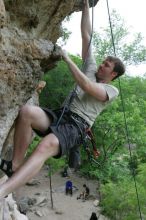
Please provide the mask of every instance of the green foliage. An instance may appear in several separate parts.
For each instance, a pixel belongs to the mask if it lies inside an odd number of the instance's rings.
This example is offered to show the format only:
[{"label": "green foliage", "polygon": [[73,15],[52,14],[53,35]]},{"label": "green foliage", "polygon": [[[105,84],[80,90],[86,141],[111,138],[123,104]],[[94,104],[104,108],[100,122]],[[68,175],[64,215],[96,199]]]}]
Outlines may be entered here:
[{"label": "green foliage", "polygon": [[[143,96],[145,92],[146,79],[140,80],[139,78],[125,77],[121,79],[122,94],[123,98],[123,102],[122,103],[120,97],[111,104],[97,119],[94,125],[94,131],[96,138],[97,145],[101,152],[102,161],[105,161],[117,152],[121,153],[120,150],[124,147],[128,154],[129,143],[130,147],[134,152],[135,149],[139,155],[141,148],[143,152],[143,146],[145,146],[146,138],[145,134],[146,132],[145,120],[146,110],[146,102]],[[134,95],[138,92],[139,96]]]},{"label": "green foliage", "polygon": [[61,45],[59,46],[64,46],[69,38],[71,34],[71,32],[63,25],[69,21],[71,16],[67,16],[64,21],[64,22],[61,27],[61,38],[58,39],[57,44]]},{"label": "green foliage", "polygon": [[[54,109],[60,108],[60,107],[71,90],[73,88],[74,82],[68,69],[67,65],[62,61],[60,61],[57,66],[57,67],[51,70],[44,75],[43,80],[47,81],[46,82],[46,85],[41,94],[40,95],[40,105],[46,107],[48,107]],[[71,56],[74,62],[80,67],[81,67],[81,60],[79,57]]]},{"label": "green foliage", "polygon": [[146,163],[141,163],[138,168],[138,173],[137,180],[141,183],[144,188],[145,188],[146,184]]},{"label": "green foliage", "polygon": [[[133,178],[132,179],[127,177],[117,183],[110,182],[106,184],[101,186],[101,191],[102,197],[101,204],[104,208],[103,213],[107,215],[113,220],[135,220],[139,219],[140,213],[139,214],[138,200],[137,198],[135,184]],[[145,200],[146,189],[144,184],[140,177],[141,177],[143,172],[145,173],[146,168],[146,164],[144,170],[140,171],[140,173],[137,177],[138,181],[137,182],[137,188],[140,208],[144,219],[145,219],[146,215],[146,198]]]},{"label": "green foliage", "polygon": [[[141,34],[142,33],[136,33],[131,42],[128,38],[130,34],[129,30],[130,29],[125,26],[125,22],[124,21],[118,13],[114,10],[113,10],[111,14],[111,19],[113,36],[116,54],[116,56],[120,58],[128,64],[138,64],[144,61],[145,61],[146,53],[146,49],[142,43],[143,38]],[[114,55],[113,45],[112,43],[111,32],[110,28],[105,28],[104,30],[103,28],[101,34],[94,32],[93,36],[93,40],[94,50],[97,60],[99,64],[104,58],[110,54],[110,55]],[[129,42],[127,45],[127,41]]]},{"label": "green foliage", "polygon": [[35,149],[37,145],[38,145],[41,140],[41,138],[40,137],[36,135],[33,140],[31,144],[30,144],[28,149],[27,152],[27,156],[30,156]]},{"label": "green foliage", "polygon": [[127,177],[132,174],[131,173],[129,167],[129,160],[130,162],[128,155],[123,153],[123,151],[121,155],[118,153],[114,154],[116,155],[111,155],[107,160],[103,162],[102,157],[103,156],[99,156],[99,157],[97,160],[98,164],[97,164],[93,162],[92,163],[88,160],[87,156],[84,151],[84,153],[82,153],[82,165],[80,169],[81,173],[91,178],[94,178],[98,180],[103,183],[106,183],[110,181],[117,182],[123,180],[127,175]]},{"label": "green foliage", "polygon": [[59,39],[57,43],[61,46],[64,46],[66,43],[71,34],[70,30],[69,32],[68,29],[63,26],[62,29],[61,33],[62,31],[61,35],[62,35],[60,39]]},{"label": "green foliage", "polygon": [[[46,162],[45,164],[49,166],[50,168],[51,166],[51,174],[54,173],[64,167],[65,167],[66,163],[65,158],[56,159],[54,158],[49,158]],[[48,176],[50,174],[50,170],[49,169]]]}]

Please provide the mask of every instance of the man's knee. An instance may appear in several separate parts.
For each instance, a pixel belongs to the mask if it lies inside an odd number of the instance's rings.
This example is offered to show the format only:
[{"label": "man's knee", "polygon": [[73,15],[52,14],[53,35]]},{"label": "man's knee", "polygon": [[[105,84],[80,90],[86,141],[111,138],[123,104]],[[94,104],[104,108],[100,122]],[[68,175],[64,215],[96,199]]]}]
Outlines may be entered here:
[{"label": "man's knee", "polygon": [[50,133],[49,138],[47,137],[43,139],[45,140],[41,140],[43,141],[38,145],[37,149],[39,152],[44,154],[45,152],[46,154],[49,153],[52,155],[50,156],[54,156],[58,154],[59,152],[59,141],[52,133],[51,135]]},{"label": "man's knee", "polygon": [[32,107],[30,105],[26,104],[24,105],[20,108],[18,117],[21,118],[25,118],[26,119],[31,116],[31,109]]}]

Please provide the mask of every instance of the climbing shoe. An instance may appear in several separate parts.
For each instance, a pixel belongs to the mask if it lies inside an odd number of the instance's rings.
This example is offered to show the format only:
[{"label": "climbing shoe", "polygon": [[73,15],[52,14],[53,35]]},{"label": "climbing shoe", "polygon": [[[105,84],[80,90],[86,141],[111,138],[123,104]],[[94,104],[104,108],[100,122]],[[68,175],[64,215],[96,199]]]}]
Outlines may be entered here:
[{"label": "climbing shoe", "polygon": [[3,159],[0,158],[0,170],[1,170],[9,177],[11,177],[13,175],[14,171],[12,171],[12,161],[7,161]]}]

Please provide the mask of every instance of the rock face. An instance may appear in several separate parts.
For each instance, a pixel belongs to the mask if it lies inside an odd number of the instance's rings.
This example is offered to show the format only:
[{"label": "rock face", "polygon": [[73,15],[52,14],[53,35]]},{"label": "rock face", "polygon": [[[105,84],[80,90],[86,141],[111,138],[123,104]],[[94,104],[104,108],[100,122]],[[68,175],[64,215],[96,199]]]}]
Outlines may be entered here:
[{"label": "rock face", "polygon": [[[28,220],[27,216],[20,213],[18,209],[18,207],[15,200],[13,199],[12,194],[9,194],[6,198],[0,199],[0,220]],[[5,177],[4,175],[1,179],[0,177],[0,185],[4,183],[7,179],[6,175]]]}]

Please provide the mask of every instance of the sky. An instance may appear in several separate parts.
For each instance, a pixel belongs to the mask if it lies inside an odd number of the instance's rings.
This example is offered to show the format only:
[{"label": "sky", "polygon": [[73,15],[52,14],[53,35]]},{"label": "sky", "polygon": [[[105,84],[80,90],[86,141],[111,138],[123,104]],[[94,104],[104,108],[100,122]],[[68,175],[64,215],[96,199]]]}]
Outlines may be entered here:
[{"label": "sky", "polygon": [[[132,1],[134,0],[108,0],[110,13],[114,8],[119,15],[124,19],[126,26],[130,28],[130,32],[133,33],[141,32],[144,39],[143,43],[145,47],[146,45],[146,33],[145,22],[146,18],[145,7],[145,2],[146,0]],[[63,48],[69,52],[70,53],[75,55],[80,54],[81,54],[81,43],[80,24],[81,14],[80,12],[76,12],[71,16],[69,24],[67,22],[65,26],[69,31],[73,32],[72,33],[69,39],[66,44]],[[108,14],[107,9],[107,5],[106,0],[100,0],[97,4],[94,9],[94,30],[96,31],[100,30],[101,27],[105,27],[109,26]],[[129,75],[136,76],[140,74],[143,75],[146,71],[146,64],[141,64],[143,65],[133,66],[127,67],[127,71]],[[90,16],[91,14],[91,8],[90,10]]]}]

